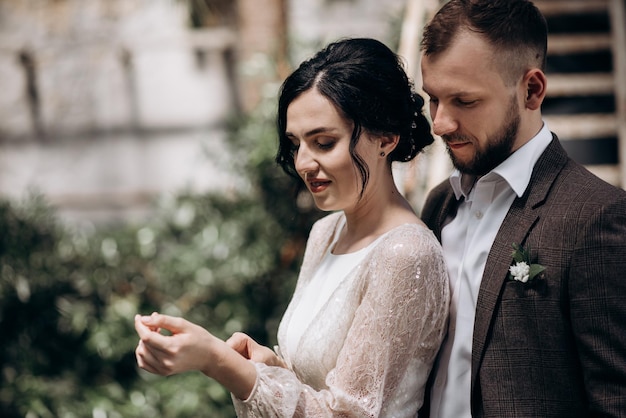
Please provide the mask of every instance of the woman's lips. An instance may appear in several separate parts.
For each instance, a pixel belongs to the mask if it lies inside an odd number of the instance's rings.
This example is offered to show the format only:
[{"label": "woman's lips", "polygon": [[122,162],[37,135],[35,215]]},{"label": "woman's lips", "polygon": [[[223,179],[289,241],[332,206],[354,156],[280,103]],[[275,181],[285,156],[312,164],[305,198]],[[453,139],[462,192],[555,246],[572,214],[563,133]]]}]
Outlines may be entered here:
[{"label": "woman's lips", "polygon": [[326,180],[317,179],[313,179],[308,181],[310,191],[313,193],[318,193],[324,190],[328,187],[331,182]]}]

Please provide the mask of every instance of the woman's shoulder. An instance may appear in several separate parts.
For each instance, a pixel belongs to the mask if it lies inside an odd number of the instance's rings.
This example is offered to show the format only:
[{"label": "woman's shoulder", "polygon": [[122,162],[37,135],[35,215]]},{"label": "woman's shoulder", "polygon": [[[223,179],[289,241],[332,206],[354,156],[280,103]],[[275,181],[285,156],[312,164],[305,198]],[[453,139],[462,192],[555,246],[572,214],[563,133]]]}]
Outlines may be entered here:
[{"label": "woman's shoulder", "polygon": [[422,267],[429,266],[435,268],[443,268],[445,264],[442,247],[432,231],[422,223],[407,223],[398,226],[386,233],[371,250],[368,259],[372,261],[372,265],[386,265],[388,269],[397,270],[403,270],[407,268],[418,269]]},{"label": "woman's shoulder", "polygon": [[407,223],[398,226],[386,233],[384,237],[371,250],[365,260],[364,268],[367,273],[368,288],[385,293],[385,289],[390,288],[395,292],[412,291],[418,288],[421,295],[429,294],[439,298],[445,298],[448,286],[447,271],[442,249],[433,232],[421,223]]},{"label": "woman's shoulder", "polygon": [[321,218],[316,221],[311,228],[307,241],[307,250],[305,255],[317,254],[320,255],[325,251],[332,242],[338,228],[342,225],[343,213],[341,212],[334,212]]},{"label": "woman's shoulder", "polygon": [[431,229],[421,222],[405,223],[390,230],[383,236],[378,245],[382,248],[385,247],[391,247],[400,249],[404,248],[408,250],[431,250],[438,254],[442,252],[441,246]]},{"label": "woman's shoulder", "polygon": [[318,234],[324,235],[331,234],[331,237],[337,229],[342,224],[344,217],[343,212],[340,211],[331,213],[317,220],[313,225],[311,229],[311,236],[320,235]]}]

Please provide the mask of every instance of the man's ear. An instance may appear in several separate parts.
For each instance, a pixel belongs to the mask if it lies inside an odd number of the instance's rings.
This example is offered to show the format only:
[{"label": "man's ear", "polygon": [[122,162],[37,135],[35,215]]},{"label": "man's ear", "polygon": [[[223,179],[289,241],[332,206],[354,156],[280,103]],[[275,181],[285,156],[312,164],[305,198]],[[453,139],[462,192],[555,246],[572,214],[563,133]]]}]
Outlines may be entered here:
[{"label": "man's ear", "polygon": [[546,95],[547,83],[547,79],[544,73],[539,69],[535,68],[528,71],[523,78],[523,84],[526,92],[525,101],[525,107],[531,110],[535,110],[539,109]]}]

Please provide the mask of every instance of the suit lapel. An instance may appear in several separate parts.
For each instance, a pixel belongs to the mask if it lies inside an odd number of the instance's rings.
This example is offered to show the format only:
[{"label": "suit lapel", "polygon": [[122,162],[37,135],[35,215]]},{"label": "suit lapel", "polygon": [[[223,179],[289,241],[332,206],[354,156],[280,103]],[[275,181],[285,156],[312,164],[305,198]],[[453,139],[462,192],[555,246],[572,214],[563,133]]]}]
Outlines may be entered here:
[{"label": "suit lapel", "polygon": [[480,287],[477,303],[473,337],[472,354],[472,394],[475,390],[478,373],[484,354],[493,319],[497,311],[500,295],[512,261],[512,243],[524,245],[527,237],[534,224],[539,220],[543,204],[557,176],[567,161],[567,155],[554,134],[552,141],[536,163],[527,189],[523,196],[515,199],[500,228],[488,256]]},{"label": "suit lapel", "polygon": [[450,187],[448,191],[444,197],[442,206],[443,210],[439,211],[437,214],[436,224],[438,227],[435,233],[439,241],[441,242],[441,232],[446,223],[446,219],[450,216],[454,217],[456,213],[459,203],[451,187]]},{"label": "suit lapel", "polygon": [[446,222],[446,218],[450,216],[454,217],[458,207],[458,203],[453,190],[448,180],[447,180],[431,191],[429,198],[423,208],[421,215],[423,221],[430,227],[437,238],[441,243],[441,232]]}]

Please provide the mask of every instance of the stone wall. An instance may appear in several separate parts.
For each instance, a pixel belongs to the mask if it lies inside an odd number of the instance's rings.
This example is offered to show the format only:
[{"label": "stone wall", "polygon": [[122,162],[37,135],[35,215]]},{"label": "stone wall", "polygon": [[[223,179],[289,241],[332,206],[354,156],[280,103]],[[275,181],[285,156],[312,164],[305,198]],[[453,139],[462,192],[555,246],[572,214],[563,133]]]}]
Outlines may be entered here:
[{"label": "stone wall", "polygon": [[4,142],[42,137],[60,137],[134,129],[145,130],[213,125],[221,121],[229,111],[231,102],[224,52],[233,45],[234,37],[228,30],[188,30],[186,22],[187,17],[184,1],[160,0],[88,0],[38,1],[35,9],[32,1],[0,2],[0,86],[7,94],[0,95],[0,133]]},{"label": "stone wall", "polygon": [[188,29],[185,2],[169,0],[91,0],[37,1],[16,0],[0,3],[0,96],[0,194],[19,200],[32,189],[42,193],[63,213],[91,217],[125,216],[147,206],[156,195],[186,189],[197,191],[242,187],[237,176],[217,165],[204,150],[212,150],[223,159],[225,150],[222,124],[234,109],[231,51],[235,36],[230,29]]},{"label": "stone wall", "polygon": [[[185,189],[196,191],[246,189],[245,181],[227,169],[228,150],[224,143],[223,123],[236,109],[233,51],[236,46],[236,28],[190,29],[185,0],[0,0],[0,173],[0,195],[19,200],[32,190],[43,193],[62,215],[74,219],[101,220],[144,216],[149,204],[156,196]],[[403,0],[290,0],[288,22],[294,62],[301,60],[325,43],[343,36],[372,36],[388,42],[399,29]]]}]

